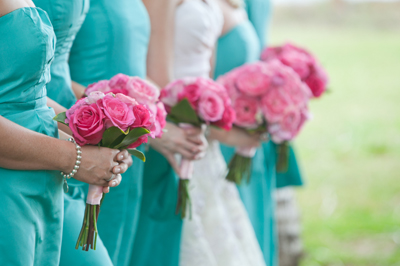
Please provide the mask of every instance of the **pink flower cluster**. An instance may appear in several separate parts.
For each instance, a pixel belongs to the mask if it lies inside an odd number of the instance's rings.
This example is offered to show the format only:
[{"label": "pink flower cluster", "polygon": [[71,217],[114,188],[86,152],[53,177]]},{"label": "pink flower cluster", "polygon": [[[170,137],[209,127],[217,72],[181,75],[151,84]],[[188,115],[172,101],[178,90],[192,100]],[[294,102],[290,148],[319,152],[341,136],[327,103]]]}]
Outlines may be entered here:
[{"label": "pink flower cluster", "polygon": [[304,49],[289,43],[282,46],[276,47],[269,47],[265,49],[262,53],[261,58],[262,61],[268,62],[272,60],[278,60],[285,65],[290,67],[298,74],[302,81],[306,83],[311,91],[314,97],[318,97],[322,95],[326,88],[328,81],[328,75],[320,64],[313,55]]},{"label": "pink flower cluster", "polygon": [[167,110],[169,110],[179,102],[184,99],[188,100],[192,107],[196,112],[201,120],[208,124],[211,124],[224,129],[230,130],[235,119],[235,113],[232,107],[230,98],[224,87],[210,79],[199,77],[195,78],[189,77],[187,78],[179,79],[166,86],[161,92],[160,100],[166,105]]},{"label": "pink flower cluster", "polygon": [[304,123],[308,118],[308,110],[307,105],[311,95],[309,90],[292,69],[275,60],[267,63],[263,62],[259,62],[242,66],[231,71],[218,79],[218,82],[226,88],[233,102],[233,107],[236,112],[236,119],[234,124],[240,127],[248,129],[256,129],[266,124],[271,137],[274,142],[279,143],[293,139],[298,133]]},{"label": "pink flower cluster", "polygon": [[122,94],[130,97],[136,100],[141,105],[151,111],[149,121],[151,125],[150,132],[151,130],[150,136],[153,138],[160,138],[163,133],[163,129],[166,124],[166,118],[167,114],[163,103],[159,102],[160,91],[157,87],[146,81],[138,77],[132,77],[122,74],[117,74],[109,80],[103,80],[88,86],[85,92],[88,96],[91,92],[99,91],[105,94],[111,93],[116,94]]}]

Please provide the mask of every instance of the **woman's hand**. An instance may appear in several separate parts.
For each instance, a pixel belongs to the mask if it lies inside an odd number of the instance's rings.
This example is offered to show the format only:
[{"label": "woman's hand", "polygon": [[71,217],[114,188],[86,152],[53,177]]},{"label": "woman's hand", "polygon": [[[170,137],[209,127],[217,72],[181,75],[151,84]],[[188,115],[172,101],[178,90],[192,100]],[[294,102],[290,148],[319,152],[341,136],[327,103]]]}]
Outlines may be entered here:
[{"label": "woman's hand", "polygon": [[211,128],[210,131],[210,137],[219,141],[229,146],[240,147],[259,147],[261,144],[261,134],[259,133],[249,134],[246,130],[235,127],[233,127],[230,131],[226,131],[221,129]]},{"label": "woman's hand", "polygon": [[122,179],[121,175],[125,172],[132,163],[131,157],[126,150],[120,151],[119,150],[87,145],[82,147],[82,157],[80,167],[74,177],[75,179],[89,184],[103,186],[106,194],[109,190],[108,186],[115,187],[119,185]]},{"label": "woman's hand", "polygon": [[167,132],[163,134],[162,139],[151,139],[150,144],[153,148],[159,152],[164,155],[179,176],[179,167],[174,155],[177,153],[181,154],[184,158],[190,160],[194,160],[201,159],[204,155],[208,145],[206,138],[204,136],[204,130],[200,128],[190,128],[184,129],[177,126],[171,123],[167,123],[165,129],[167,129]]}]

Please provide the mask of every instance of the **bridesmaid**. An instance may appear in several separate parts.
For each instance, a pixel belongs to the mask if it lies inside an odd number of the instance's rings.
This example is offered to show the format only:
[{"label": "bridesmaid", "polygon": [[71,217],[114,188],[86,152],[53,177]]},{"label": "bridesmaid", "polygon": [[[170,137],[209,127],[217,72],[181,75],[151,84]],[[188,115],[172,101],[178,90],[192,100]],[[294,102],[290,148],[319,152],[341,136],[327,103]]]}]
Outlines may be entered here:
[{"label": "bridesmaid", "polygon": [[[274,150],[271,142],[266,142],[257,151],[252,161],[252,169],[251,180],[249,184],[245,183],[238,187],[240,195],[247,210],[265,259],[266,265],[276,265],[276,238],[274,220],[274,203],[273,194],[275,187],[275,161]],[[260,42],[254,27],[248,19],[242,3],[226,0],[218,0],[224,16],[224,22],[223,35],[219,38],[215,71],[215,77],[222,75],[229,71],[246,63],[258,61],[260,53]],[[235,149],[221,144],[221,150],[227,162],[231,159]]]},{"label": "bridesmaid", "polygon": [[[69,61],[72,80],[85,86],[102,79],[109,79],[119,73],[146,78],[146,63],[150,32],[150,23],[148,14],[141,0],[118,0],[114,1],[98,0],[92,2],[84,23],[77,35],[71,50]],[[126,182],[111,192],[103,202],[98,223],[99,234],[108,252],[91,251],[84,255],[82,251],[73,249],[81,226],[83,212],[75,212],[65,217],[65,232],[63,240],[63,247],[61,257],[61,265],[89,264],[94,265],[128,265],[132,255],[133,243],[137,229],[142,193],[143,170],[144,166],[143,162],[134,159],[132,168],[124,174]],[[162,140],[151,140],[151,145],[169,156],[175,153],[190,150],[193,145],[187,141],[184,131],[176,128],[168,128],[169,132],[163,135]],[[152,169],[159,169],[159,163],[149,156],[147,164]],[[84,195],[78,195],[76,200],[84,204]]]},{"label": "bridesmaid", "polygon": [[[77,149],[73,143],[58,139],[57,125],[52,119],[55,114],[46,104],[46,85],[50,78],[50,65],[54,57],[55,39],[53,27],[45,11],[36,7],[31,0],[0,0],[0,58],[0,67],[1,71],[0,86],[0,176],[5,177],[0,188],[3,206],[0,217],[0,265],[58,265],[61,242],[63,209],[62,194],[63,179],[59,171],[70,173],[76,163]],[[82,148],[82,157],[80,167],[74,177],[81,181],[106,187],[112,183],[105,181],[111,177],[116,168],[114,158],[120,155],[127,156],[126,151],[121,153],[117,150],[87,146]],[[120,181],[119,177],[116,181],[117,186]]]},{"label": "bridesmaid", "polygon": [[[179,254],[182,224],[180,216],[175,214],[177,199],[178,178],[179,170],[171,152],[161,150],[157,151],[156,140],[150,142],[155,148],[150,148],[146,153],[147,160],[144,167],[143,193],[138,226],[130,262],[130,266],[152,265],[175,266],[179,264]],[[174,16],[176,7],[181,0],[143,0],[149,13],[152,29],[147,60],[148,77],[161,87],[163,87],[173,80],[172,76],[174,36]],[[188,159],[200,159],[197,155],[206,149],[199,135],[201,131],[193,129],[194,137],[187,138],[192,145],[191,149],[195,149],[196,154],[189,154],[185,151],[179,151]],[[176,135],[181,139],[186,138],[181,130],[172,124],[167,123],[168,132],[164,136]]]},{"label": "bridesmaid", "polygon": [[[298,261],[302,254],[302,246],[300,238],[300,227],[299,216],[295,200],[294,193],[292,186],[302,186],[303,182],[301,173],[293,147],[290,145],[289,162],[289,167],[287,171],[282,173],[277,173],[276,184],[277,190],[275,194],[276,204],[276,221],[279,240],[279,265],[293,265],[298,264]],[[265,0],[245,0],[246,4],[246,9],[250,20],[255,28],[262,48],[265,44],[267,39],[268,25],[270,20],[271,8],[271,1]],[[275,144],[273,149],[276,149]]]}]

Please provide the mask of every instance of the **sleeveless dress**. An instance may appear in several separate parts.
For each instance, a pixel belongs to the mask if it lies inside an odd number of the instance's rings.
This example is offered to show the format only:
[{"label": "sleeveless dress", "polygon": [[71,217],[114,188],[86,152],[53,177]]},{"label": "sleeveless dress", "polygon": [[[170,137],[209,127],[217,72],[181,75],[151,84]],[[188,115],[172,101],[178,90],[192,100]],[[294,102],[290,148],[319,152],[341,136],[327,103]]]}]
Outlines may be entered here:
[{"label": "sleeveless dress", "polygon": [[[263,253],[266,264],[271,266],[275,265],[276,255],[276,241],[274,217],[274,202],[273,193],[275,189],[275,155],[272,142],[268,142],[259,147],[255,155],[252,160],[252,171],[250,184],[245,182],[238,187],[240,195],[248,214],[254,229],[259,244]],[[253,26],[249,20],[245,20],[233,28],[228,32],[219,38],[215,71],[215,79],[229,71],[246,63],[257,61],[259,57],[260,51],[259,39]],[[221,151],[224,156],[228,164],[235,152],[235,148],[221,145]]]},{"label": "sleeveless dress", "polygon": [[[146,74],[146,60],[150,29],[149,17],[141,0],[118,0],[114,1],[102,0],[92,1],[86,19],[77,35],[71,50],[69,61],[72,80],[86,86],[94,82],[105,79],[109,79],[118,73],[145,78]],[[65,226],[69,227],[69,234],[64,234],[63,245],[68,245],[68,249],[62,251],[62,262],[67,262],[63,265],[77,265],[81,264],[98,265],[124,265],[128,264],[136,231],[141,199],[143,168],[144,163],[133,157],[133,164],[124,175],[120,185],[109,192],[106,196],[101,209],[98,222],[99,236],[107,249],[108,253],[90,250],[89,253],[74,249],[77,237],[82,224],[83,210],[77,210],[65,218]],[[87,185],[81,192],[72,195],[75,202],[79,202],[83,207],[86,199]]]},{"label": "sleeveless dress", "polygon": [[[194,162],[194,172],[193,177],[190,181],[190,190],[192,201],[192,219],[185,218],[183,228],[180,255],[180,266],[225,266],[250,266],[265,265],[259,246],[252,227],[235,185],[225,180],[226,164],[222,155],[217,141],[210,141],[206,156],[202,159]],[[222,13],[213,1],[189,0],[182,3],[176,10],[175,31],[175,43],[174,70],[176,79],[188,76],[197,76],[208,77],[211,69],[210,61],[215,44],[221,31],[223,22]]]},{"label": "sleeveless dress", "polygon": [[[0,115],[28,129],[53,137],[58,137],[58,131],[57,124],[52,119],[55,114],[53,110],[47,107],[46,84],[50,79],[50,65],[53,59],[55,44],[55,38],[53,28],[46,12],[39,8],[29,7],[24,7],[0,17]],[[34,171],[11,170],[0,168],[0,174],[2,181],[0,188],[1,201],[0,230],[0,265],[51,265],[58,266],[62,232],[63,207],[62,188],[63,181],[59,172],[42,170]]]}]

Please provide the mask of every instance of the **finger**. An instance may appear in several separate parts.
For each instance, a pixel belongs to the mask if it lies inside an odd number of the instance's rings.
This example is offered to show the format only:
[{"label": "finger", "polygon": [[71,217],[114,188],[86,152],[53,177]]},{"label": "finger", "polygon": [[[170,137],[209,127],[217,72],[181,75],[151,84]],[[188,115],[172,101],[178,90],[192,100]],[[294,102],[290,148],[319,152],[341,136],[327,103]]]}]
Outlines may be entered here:
[{"label": "finger", "polygon": [[176,151],[180,154],[186,159],[191,160],[193,160],[198,153],[194,153],[182,148],[180,148]]},{"label": "finger", "polygon": [[166,158],[178,176],[180,176],[180,169],[177,161],[176,160],[175,156],[172,154],[168,154],[166,157]]},{"label": "finger", "polygon": [[122,177],[119,173],[115,178],[111,180],[108,184],[110,187],[115,187],[119,185],[122,180]]},{"label": "finger", "polygon": [[[124,163],[120,163],[119,165],[114,167],[113,170],[113,173],[116,174],[122,174],[126,172],[128,168],[128,165]],[[115,168],[116,171],[114,171]],[[119,172],[116,172],[117,171]]]},{"label": "finger", "polygon": [[123,163],[127,164],[128,168],[132,165],[133,161],[132,156],[127,157],[129,158],[123,160],[122,163]]},{"label": "finger", "polygon": [[129,153],[127,150],[123,150],[121,151],[114,157],[114,161],[122,161],[128,158],[129,156],[130,158]]},{"label": "finger", "polygon": [[187,136],[186,139],[187,140],[194,144],[198,145],[202,145],[203,144],[203,140],[201,136],[202,135],[195,135],[193,136]]},{"label": "finger", "polygon": [[106,187],[103,187],[103,193],[109,193],[110,189],[107,185]]},{"label": "finger", "polygon": [[186,136],[193,136],[202,134],[202,129],[198,127],[195,127],[191,128],[186,128],[182,130],[185,132]]}]

